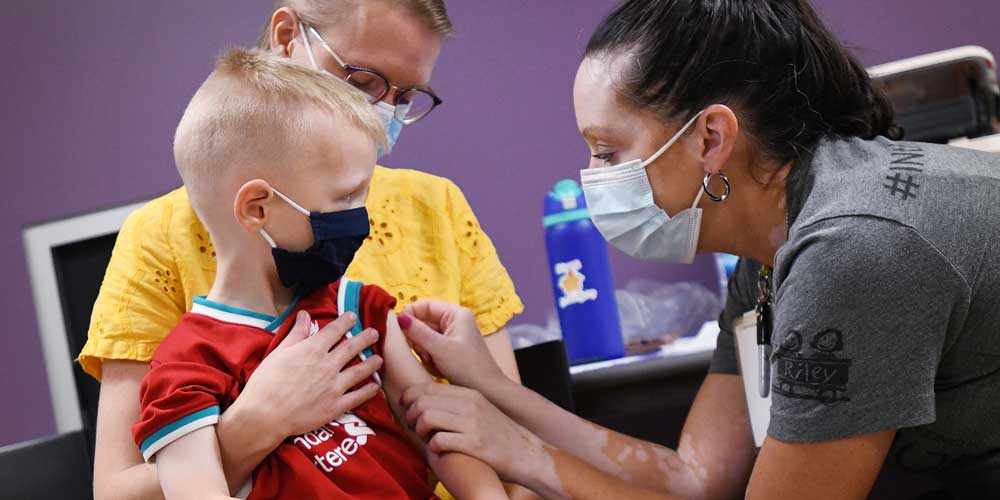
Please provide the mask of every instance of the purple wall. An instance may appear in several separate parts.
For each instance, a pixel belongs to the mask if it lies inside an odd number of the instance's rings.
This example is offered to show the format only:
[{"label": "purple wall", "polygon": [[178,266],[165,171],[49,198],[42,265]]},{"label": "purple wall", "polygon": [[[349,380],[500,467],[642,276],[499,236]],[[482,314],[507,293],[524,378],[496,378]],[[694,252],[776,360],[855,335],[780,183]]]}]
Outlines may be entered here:
[{"label": "purple wall", "polygon": [[[4,215],[0,220],[0,274],[5,281],[0,313],[8,317],[2,335],[7,360],[0,365],[0,398],[6,405],[0,416],[0,445],[52,433],[54,429],[20,232],[25,225],[155,196],[179,184],[171,159],[172,132],[189,96],[211,68],[213,56],[226,45],[252,43],[271,0],[72,1],[16,0],[4,3],[5,28],[0,35],[2,77],[0,87]],[[446,46],[434,83],[448,103],[425,123],[407,129],[388,165],[422,169],[451,178],[462,187],[495,243],[529,309],[519,321],[541,322],[551,298],[539,220],[541,196],[558,178],[573,177],[587,162],[585,145],[576,132],[569,94],[578,58],[592,28],[614,3],[610,0],[498,1],[450,1],[450,8],[461,37]],[[869,64],[969,43],[983,44],[1000,55],[1000,4],[994,0],[964,0],[960,10],[941,0],[822,0],[817,2],[825,19]],[[641,273],[662,279],[696,278],[696,269],[639,265],[614,252],[612,259],[619,281]]]}]

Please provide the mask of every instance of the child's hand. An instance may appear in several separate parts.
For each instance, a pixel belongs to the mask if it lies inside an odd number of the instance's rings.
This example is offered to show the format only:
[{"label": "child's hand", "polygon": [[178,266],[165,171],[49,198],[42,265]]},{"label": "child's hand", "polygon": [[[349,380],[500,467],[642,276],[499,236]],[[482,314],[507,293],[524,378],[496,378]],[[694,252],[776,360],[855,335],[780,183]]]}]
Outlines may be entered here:
[{"label": "child's hand", "polygon": [[344,369],[347,364],[378,339],[378,333],[370,329],[337,345],[356,320],[356,315],[348,313],[327,325],[312,337],[308,336],[312,323],[308,313],[299,311],[293,329],[277,348],[267,356],[250,378],[246,386],[229,411],[237,410],[254,417],[259,430],[275,430],[278,435],[271,437],[276,443],[290,436],[309,432],[364,403],[378,392],[378,386],[372,382],[352,392],[353,387],[367,380],[382,366],[382,358],[375,355],[359,365]]}]

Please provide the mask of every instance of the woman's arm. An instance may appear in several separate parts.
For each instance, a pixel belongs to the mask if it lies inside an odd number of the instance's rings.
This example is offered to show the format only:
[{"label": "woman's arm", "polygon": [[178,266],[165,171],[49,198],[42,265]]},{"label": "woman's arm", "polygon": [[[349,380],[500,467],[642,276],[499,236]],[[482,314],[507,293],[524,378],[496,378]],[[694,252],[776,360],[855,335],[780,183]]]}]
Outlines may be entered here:
[{"label": "woman's arm", "polygon": [[[367,379],[381,366],[381,358],[374,357],[362,364],[340,372],[344,365],[378,338],[371,331],[353,338],[328,351],[356,320],[355,315],[348,314],[326,326],[312,338],[307,338],[308,322],[297,321],[296,326],[279,347],[258,368],[235,403],[223,413],[216,428],[225,472],[231,492],[238,490],[256,466],[288,436],[310,430],[361,404],[377,392],[373,383],[349,393],[350,388]],[[163,498],[154,464],[145,464],[131,433],[131,427],[139,418],[139,387],[150,366],[139,362],[104,360],[95,449],[94,495],[96,500],[157,500]],[[329,398],[317,398],[315,394],[330,394]]]},{"label": "woman's arm", "polygon": [[709,374],[699,390],[681,433],[679,444],[676,450],[637,439],[596,425],[558,407],[532,391],[511,384],[491,389],[492,396],[487,396],[502,411],[549,443],[591,464],[603,472],[628,481],[634,485],[691,498],[741,498],[754,466],[755,449],[744,402],[742,381],[736,376]]},{"label": "woman's arm", "polygon": [[527,485],[547,499],[556,500],[582,500],[616,498],[626,498],[634,500],[679,500],[678,497],[641,488],[627,481],[605,474],[574,456],[556,448],[546,447],[544,457],[538,464],[538,472]]},{"label": "woman's arm", "polygon": [[[486,335],[484,339],[491,356],[504,374],[510,379],[520,384],[521,380],[509,333],[505,326],[494,333]],[[517,484],[505,483],[505,487],[511,500],[536,500],[540,498],[531,491]]]},{"label": "woman's arm", "polygon": [[[426,438],[437,432],[430,441],[432,450],[444,449],[469,453],[489,463],[506,479],[520,483],[546,494],[551,493],[539,489],[540,481],[551,486],[552,477],[541,477],[549,461],[565,462],[578,474],[588,474],[594,482],[606,476],[608,486],[624,481],[638,488],[690,498],[741,498],[754,463],[754,449],[745,410],[741,415],[742,385],[736,376],[709,375],[697,397],[682,434],[680,446],[676,451],[602,428],[565,411],[529,390],[511,383],[496,392],[497,406],[505,416],[479,393],[465,388],[425,385],[409,390],[404,394],[403,403],[408,406],[407,417],[420,435]],[[586,463],[600,473],[587,472],[548,448],[542,453],[534,441],[535,437]],[[508,417],[527,428],[521,432],[509,429]],[[526,462],[525,456],[532,456],[536,463]]]},{"label": "woman's arm", "polygon": [[521,380],[509,333],[505,327],[495,332],[484,337],[485,344],[492,358],[503,373],[510,379],[521,384]]},{"label": "woman's arm", "polygon": [[[671,492],[692,498],[727,498],[740,497],[750,475],[755,453],[744,402],[742,385],[737,376],[712,374],[706,378],[685,425],[677,451],[632,438],[597,426],[561,409],[533,392],[508,381],[489,360],[489,356],[478,336],[471,313],[458,307],[439,302],[423,301],[411,305],[402,320],[407,336],[424,356],[432,358],[439,369],[457,383],[477,389],[502,411],[547,442],[579,458],[606,473],[655,491]],[[497,450],[509,449],[509,440],[494,439],[481,430],[491,427],[482,423],[492,405],[472,391],[440,386],[421,386],[406,393],[403,400],[409,407],[407,418],[418,422],[418,431],[426,433],[456,423],[441,411],[461,414],[463,422],[476,424],[461,428],[460,432],[469,433],[485,447]],[[511,455],[496,453],[488,459],[474,452],[502,473],[509,472]]]},{"label": "woman's arm", "polygon": [[[435,396],[454,400],[458,404],[436,406],[428,410],[417,419],[416,430],[426,436],[429,429],[436,431],[427,448],[435,453],[457,452],[478,456],[489,463],[500,466],[498,470],[503,477],[524,485],[547,498],[588,500],[592,499],[617,498],[670,500],[678,497],[647,489],[603,472],[574,456],[547,444],[485,401],[479,393],[466,389],[446,385],[447,390]],[[462,393],[474,393],[479,397],[477,409],[477,400],[462,397]]]},{"label": "woman's arm", "polygon": [[[442,481],[451,493],[460,499],[506,499],[507,495],[496,473],[486,464],[477,459],[460,453],[449,452],[444,454],[427,453],[428,461],[432,469]],[[390,312],[386,324],[386,337],[384,345],[384,353],[386,361],[384,370],[385,384],[384,388],[392,409],[416,445],[424,449],[424,443],[413,434],[412,427],[406,427],[399,404],[399,397],[407,388],[423,384],[433,383],[431,378],[412,354],[399,327],[395,314]]]},{"label": "woman's arm", "polygon": [[94,480],[94,496],[96,500],[151,500],[163,498],[154,465],[145,463],[132,437],[131,426],[139,419],[139,388],[143,377],[149,369],[149,364],[139,362],[106,360],[103,364],[103,376],[100,390],[95,447]]},{"label": "woman's arm", "polygon": [[805,498],[839,500],[862,500],[868,497],[895,436],[895,429],[835,440],[812,443],[789,443],[768,436],[763,445],[745,497],[750,500],[781,498]]},{"label": "woman's arm", "polygon": [[[99,500],[159,500],[164,498],[155,464],[145,463],[133,439],[131,427],[139,418],[139,391],[142,380],[149,369],[149,364],[129,361],[106,360],[103,364],[103,374],[98,411],[95,451],[94,478],[94,499]],[[251,442],[253,436],[247,436],[246,441]],[[256,462],[250,468],[256,467]]]},{"label": "woman's arm", "polygon": [[[885,431],[834,441],[808,444],[786,443],[770,438],[765,442],[745,498],[750,499],[801,498],[832,500],[861,500],[867,498],[896,431]],[[664,500],[670,497],[638,487],[634,482],[608,476],[563,451],[550,447],[545,450],[548,455],[534,465],[540,472],[532,476],[531,488],[552,499],[581,499],[625,498],[641,500]],[[736,491],[725,498],[743,498],[742,492]]]}]

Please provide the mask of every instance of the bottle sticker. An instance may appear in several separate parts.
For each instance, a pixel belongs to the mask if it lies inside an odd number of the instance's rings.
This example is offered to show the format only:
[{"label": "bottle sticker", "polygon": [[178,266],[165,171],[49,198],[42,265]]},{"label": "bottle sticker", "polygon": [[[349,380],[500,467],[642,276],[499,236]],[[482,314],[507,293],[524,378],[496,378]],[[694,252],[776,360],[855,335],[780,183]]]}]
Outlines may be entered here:
[{"label": "bottle sticker", "polygon": [[555,272],[558,276],[557,285],[562,292],[563,296],[558,299],[560,309],[564,309],[569,306],[575,304],[581,304],[592,300],[596,300],[598,296],[598,290],[594,289],[584,289],[584,283],[587,277],[581,272],[582,264],[579,258],[571,261],[562,263],[558,263],[554,266]]}]

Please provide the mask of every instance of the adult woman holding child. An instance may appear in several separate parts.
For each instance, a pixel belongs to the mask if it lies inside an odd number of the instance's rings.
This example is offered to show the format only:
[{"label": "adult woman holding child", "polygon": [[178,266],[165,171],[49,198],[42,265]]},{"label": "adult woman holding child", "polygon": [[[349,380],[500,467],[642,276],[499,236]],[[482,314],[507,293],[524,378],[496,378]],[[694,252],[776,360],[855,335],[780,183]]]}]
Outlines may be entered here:
[{"label": "adult woman holding child", "polygon": [[[143,499],[162,498],[154,464],[144,464],[129,429],[138,418],[140,385],[154,351],[198,295],[206,294],[213,280],[215,266],[212,244],[182,188],[149,203],[131,216],[122,229],[94,310],[88,341],[78,359],[85,371],[102,381],[98,418],[95,464],[95,497],[99,499]],[[518,376],[505,324],[523,308],[510,279],[460,190],[451,181],[416,171],[377,167],[367,196],[372,232],[346,273],[349,278],[384,286],[398,301],[400,307],[422,298],[435,297],[466,305],[477,312],[477,326],[485,333],[494,358],[514,381]],[[300,64],[324,70],[364,91],[383,120],[390,143],[396,142],[402,128],[426,118],[442,102],[429,85],[442,44],[453,32],[443,0],[278,0],[259,44]],[[257,369],[235,404],[221,415],[217,428],[226,476],[234,490],[282,440],[317,428],[375,395],[374,386],[350,390],[378,369],[380,360],[373,357],[348,378],[336,360],[350,360],[375,340],[371,335],[358,335],[327,354],[315,340],[292,336]],[[339,338],[352,326],[345,317],[322,330],[317,337]]]}]

